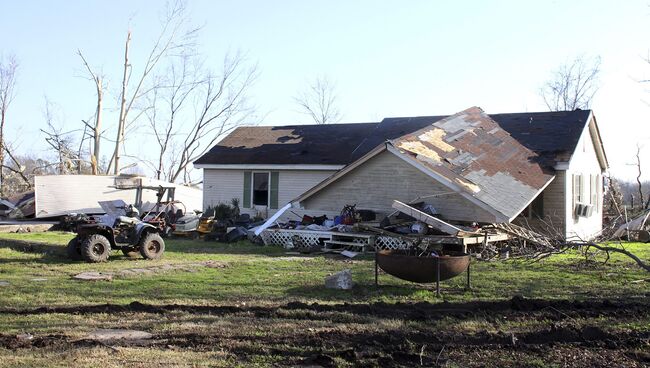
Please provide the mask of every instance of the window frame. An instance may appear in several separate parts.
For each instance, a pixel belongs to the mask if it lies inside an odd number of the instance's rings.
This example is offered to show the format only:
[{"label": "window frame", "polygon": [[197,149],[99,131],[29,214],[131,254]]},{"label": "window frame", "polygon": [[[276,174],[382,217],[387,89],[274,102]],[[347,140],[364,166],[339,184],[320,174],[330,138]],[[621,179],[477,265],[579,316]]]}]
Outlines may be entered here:
[{"label": "window frame", "polygon": [[257,170],[252,170],[251,173],[251,186],[250,190],[251,204],[251,208],[255,208],[255,206],[263,206],[265,205],[255,205],[255,198],[254,194],[255,190],[255,173],[262,173],[267,174],[268,179],[267,180],[268,185],[267,188],[267,203],[265,206],[269,209],[271,205],[271,171]]}]

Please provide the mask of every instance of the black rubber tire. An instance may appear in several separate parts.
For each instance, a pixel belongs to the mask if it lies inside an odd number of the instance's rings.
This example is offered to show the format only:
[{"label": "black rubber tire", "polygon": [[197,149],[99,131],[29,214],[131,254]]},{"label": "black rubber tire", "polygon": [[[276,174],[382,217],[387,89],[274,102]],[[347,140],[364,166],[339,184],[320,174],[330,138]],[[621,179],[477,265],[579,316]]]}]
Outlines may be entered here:
[{"label": "black rubber tire", "polygon": [[99,234],[93,234],[84,240],[81,245],[81,253],[83,260],[93,263],[104,262],[108,260],[111,249],[110,241],[104,236]]},{"label": "black rubber tire", "polygon": [[140,246],[140,253],[143,258],[152,260],[161,258],[164,252],[165,246],[164,240],[158,233],[150,232],[145,235],[141,241]]},{"label": "black rubber tire", "polygon": [[200,238],[201,234],[197,231],[193,231],[190,236],[192,240],[198,240]]},{"label": "black rubber tire", "polygon": [[78,237],[75,237],[68,242],[66,249],[66,251],[68,258],[74,261],[78,261],[82,260],[82,256],[80,248],[80,241]]},{"label": "black rubber tire", "polygon": [[124,255],[130,258],[138,258],[140,255],[140,253],[137,247],[124,247],[120,249]]}]

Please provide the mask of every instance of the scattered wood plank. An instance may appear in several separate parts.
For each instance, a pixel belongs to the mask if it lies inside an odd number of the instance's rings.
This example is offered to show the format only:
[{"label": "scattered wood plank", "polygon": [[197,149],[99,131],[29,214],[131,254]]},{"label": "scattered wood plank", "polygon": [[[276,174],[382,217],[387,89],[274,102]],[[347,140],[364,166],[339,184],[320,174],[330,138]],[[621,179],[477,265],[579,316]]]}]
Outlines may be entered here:
[{"label": "scattered wood plank", "polygon": [[397,200],[394,200],[392,206],[395,209],[419,221],[421,221],[445,233],[456,236],[465,231],[440,219],[439,219]]}]

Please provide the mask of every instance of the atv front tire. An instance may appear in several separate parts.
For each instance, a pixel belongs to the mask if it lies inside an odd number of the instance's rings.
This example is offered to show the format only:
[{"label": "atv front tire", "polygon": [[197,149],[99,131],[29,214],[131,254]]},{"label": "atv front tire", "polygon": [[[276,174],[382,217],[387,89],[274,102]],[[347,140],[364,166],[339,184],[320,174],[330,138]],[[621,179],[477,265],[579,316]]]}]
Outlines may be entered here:
[{"label": "atv front tire", "polygon": [[68,258],[74,261],[78,261],[82,260],[82,256],[80,246],[80,242],[78,237],[75,237],[69,241],[66,248],[66,251]]},{"label": "atv front tire", "polygon": [[159,259],[164,252],[165,246],[164,241],[161,236],[157,233],[152,232],[145,235],[140,244],[140,252],[143,258],[148,259]]},{"label": "atv front tire", "polygon": [[97,234],[93,234],[86,238],[81,245],[81,253],[82,257],[85,261],[93,263],[104,262],[108,260],[111,248],[109,240],[105,236]]}]

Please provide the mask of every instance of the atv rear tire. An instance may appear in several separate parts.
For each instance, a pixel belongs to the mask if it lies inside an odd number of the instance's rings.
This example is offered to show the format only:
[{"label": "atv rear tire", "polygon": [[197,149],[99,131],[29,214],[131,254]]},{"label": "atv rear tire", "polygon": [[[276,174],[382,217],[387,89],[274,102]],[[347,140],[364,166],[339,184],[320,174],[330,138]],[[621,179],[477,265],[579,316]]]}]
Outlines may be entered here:
[{"label": "atv rear tire", "polygon": [[159,259],[162,255],[164,253],[165,245],[164,241],[161,236],[157,233],[152,232],[145,235],[140,244],[140,252],[143,258],[148,259]]},{"label": "atv rear tire", "polygon": [[125,248],[121,248],[122,253],[126,256],[130,258],[137,258],[140,254],[137,248],[138,247],[123,247]]},{"label": "atv rear tire", "polygon": [[107,261],[110,253],[111,247],[109,240],[105,236],[98,234],[93,234],[84,240],[81,246],[81,254],[83,259],[88,262],[94,263]]},{"label": "atv rear tire", "polygon": [[80,248],[80,242],[78,237],[75,237],[68,242],[66,249],[66,251],[68,258],[74,261],[78,261],[82,260],[82,256]]}]

